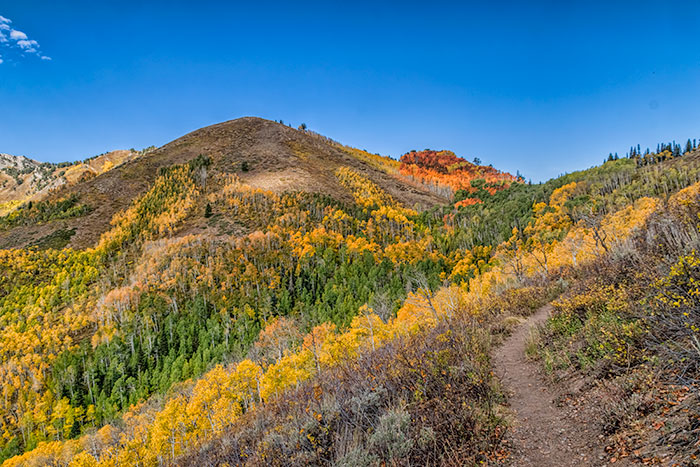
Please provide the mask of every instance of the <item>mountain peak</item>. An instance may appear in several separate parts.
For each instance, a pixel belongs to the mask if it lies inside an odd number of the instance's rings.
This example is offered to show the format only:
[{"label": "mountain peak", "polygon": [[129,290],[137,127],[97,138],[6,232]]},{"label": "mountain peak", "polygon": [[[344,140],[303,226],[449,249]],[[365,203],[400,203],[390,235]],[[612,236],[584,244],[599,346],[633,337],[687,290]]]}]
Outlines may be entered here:
[{"label": "mountain peak", "polygon": [[[197,129],[144,155],[128,152],[112,162],[110,152],[95,159],[62,167],[52,164],[39,164],[48,173],[43,179],[49,181],[33,191],[16,190],[5,195],[5,199],[22,200],[44,198],[48,200],[75,199],[78,204],[89,207],[81,217],[60,220],[60,228],[74,232],[70,246],[80,248],[94,245],[102,233],[110,229],[110,221],[117,212],[128,207],[133,201],[150,188],[161,171],[174,165],[185,164],[201,156],[208,160],[207,175],[210,181],[234,176],[250,188],[277,193],[302,192],[320,194],[342,202],[353,202],[352,193],[339,182],[336,171],[342,167],[347,167],[361,174],[398,202],[408,207],[422,209],[447,203],[449,199],[426,185],[401,175],[395,160],[347,147],[309,130],[294,129],[280,123],[256,117],[242,117]],[[37,228],[21,226],[0,233],[0,246],[13,247],[29,244],[50,233],[49,224]],[[201,229],[202,220],[194,216],[186,228]],[[197,202],[206,204],[205,192]],[[206,191],[214,190],[215,184],[209,183]]]}]

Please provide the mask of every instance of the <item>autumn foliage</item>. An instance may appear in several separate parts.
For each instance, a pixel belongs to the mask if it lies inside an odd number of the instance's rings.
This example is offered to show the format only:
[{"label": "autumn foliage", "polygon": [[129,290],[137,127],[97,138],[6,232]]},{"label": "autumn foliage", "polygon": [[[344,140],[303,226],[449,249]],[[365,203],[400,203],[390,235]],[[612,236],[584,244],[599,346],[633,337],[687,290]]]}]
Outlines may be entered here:
[{"label": "autumn foliage", "polygon": [[[508,329],[504,317],[524,314],[564,292],[554,302],[557,313],[532,347],[548,371],[595,368],[599,375],[626,376],[659,355],[675,369],[663,374],[679,385],[696,385],[700,364],[694,351],[698,330],[698,201],[700,169],[687,161],[663,169],[620,160],[537,185],[522,184],[493,168],[474,165],[448,152],[423,151],[402,156],[399,172],[417,181],[468,195],[456,204],[422,212],[403,205],[358,171],[341,165],[334,173],[346,202],[315,193],[267,191],[247,185],[232,173],[210,173],[211,162],[206,155],[162,171],[150,189],[116,216],[96,247],[85,250],[0,250],[0,376],[2,380],[0,452],[5,465],[51,465],[286,464],[382,465],[498,462],[505,454],[500,442],[508,423],[497,415],[503,399],[493,379],[488,356],[490,343]],[[615,433],[633,417],[612,406],[605,429]],[[397,165],[378,156],[345,148],[348,153],[391,172]]]},{"label": "autumn foliage", "polygon": [[436,190],[453,194],[461,190],[465,193],[465,198],[458,202],[457,206],[466,206],[481,202],[478,198],[470,197],[482,190],[491,195],[500,190],[507,188],[518,179],[507,173],[502,172],[492,167],[477,165],[457,156],[451,151],[439,151],[426,150],[406,153],[400,159],[401,165],[399,170],[403,174],[424,184],[434,186]]}]

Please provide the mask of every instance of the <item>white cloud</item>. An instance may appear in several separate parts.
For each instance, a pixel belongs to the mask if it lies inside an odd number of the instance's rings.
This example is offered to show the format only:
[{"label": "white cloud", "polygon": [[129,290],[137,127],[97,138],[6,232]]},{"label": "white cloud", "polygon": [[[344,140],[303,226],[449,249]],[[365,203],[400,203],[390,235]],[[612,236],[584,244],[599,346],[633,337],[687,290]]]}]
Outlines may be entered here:
[{"label": "white cloud", "polygon": [[25,51],[25,52],[32,53],[36,52],[37,50],[38,45],[39,45],[37,41],[33,40],[19,40],[18,42],[17,40],[17,45]]},{"label": "white cloud", "polygon": [[10,33],[10,37],[15,40],[24,40],[28,39],[28,36],[23,32],[18,30],[12,29]]},{"label": "white cloud", "polygon": [[[22,54],[34,54],[42,60],[51,60],[51,58],[41,53],[39,43],[35,40],[29,39],[28,35],[22,31],[15,29],[10,26],[12,22],[10,19],[0,15],[0,46],[4,46],[10,50],[15,49],[15,50],[19,49]],[[4,62],[0,59],[0,64]]]}]

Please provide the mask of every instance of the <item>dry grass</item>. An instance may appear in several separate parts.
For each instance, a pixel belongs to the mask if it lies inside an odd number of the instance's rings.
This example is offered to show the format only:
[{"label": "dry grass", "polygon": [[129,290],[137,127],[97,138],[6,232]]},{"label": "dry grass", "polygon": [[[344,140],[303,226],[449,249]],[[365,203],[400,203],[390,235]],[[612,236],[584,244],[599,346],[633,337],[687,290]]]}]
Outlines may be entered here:
[{"label": "dry grass", "polygon": [[[199,129],[134,160],[128,160],[108,171],[71,186],[64,187],[50,196],[66,196],[77,192],[81,201],[93,209],[88,215],[70,220],[55,226],[54,230],[76,230],[69,247],[84,248],[95,244],[101,234],[109,228],[109,222],[115,213],[125,208],[137,197],[150,187],[161,168],[186,162],[202,154],[212,158],[211,174],[237,173],[244,182],[260,188],[281,192],[297,190],[322,193],[347,202],[351,195],[338,182],[333,172],[340,166],[348,166],[360,172],[406,206],[425,208],[444,203],[445,200],[417,186],[411,186],[345,151],[329,140],[309,132],[298,131],[278,123],[257,118],[247,117]],[[19,228],[0,234],[0,248],[26,246],[51,233],[52,227],[44,226],[40,229]],[[94,162],[104,168],[105,161]]]}]

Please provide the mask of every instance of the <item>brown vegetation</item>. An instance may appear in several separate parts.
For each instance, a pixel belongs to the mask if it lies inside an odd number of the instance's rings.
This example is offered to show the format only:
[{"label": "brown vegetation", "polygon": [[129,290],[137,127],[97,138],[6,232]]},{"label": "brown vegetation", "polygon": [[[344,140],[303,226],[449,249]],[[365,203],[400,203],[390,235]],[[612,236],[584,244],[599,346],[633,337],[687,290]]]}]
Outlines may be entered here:
[{"label": "brown vegetation", "polygon": [[[430,192],[427,188],[405,183],[398,178],[334,142],[312,132],[296,130],[278,123],[258,118],[246,117],[202,128],[186,135],[137,159],[128,161],[106,172],[77,184],[64,187],[50,196],[61,197],[77,194],[81,202],[91,207],[92,211],[87,215],[56,224],[55,230],[76,230],[69,245],[77,249],[94,245],[101,234],[108,230],[111,218],[119,211],[125,208],[152,185],[161,168],[189,161],[202,154],[212,159],[210,174],[237,174],[243,182],[262,189],[279,192],[300,191],[322,193],[340,200],[352,200],[350,193],[338,183],[335,172],[340,167],[347,166],[358,170],[396,199],[408,207],[428,208],[443,203],[447,200]],[[0,233],[0,247],[18,247],[29,244],[52,232],[53,226],[39,229],[27,226]],[[193,218],[190,223],[197,223]]]}]

